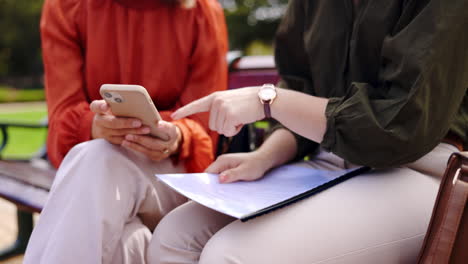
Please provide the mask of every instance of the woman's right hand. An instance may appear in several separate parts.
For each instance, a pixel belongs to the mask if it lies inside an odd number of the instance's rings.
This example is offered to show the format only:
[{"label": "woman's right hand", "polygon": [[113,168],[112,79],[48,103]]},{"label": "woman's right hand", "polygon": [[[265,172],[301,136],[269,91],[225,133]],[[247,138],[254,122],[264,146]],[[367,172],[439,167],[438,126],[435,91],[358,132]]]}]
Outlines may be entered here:
[{"label": "woman's right hand", "polygon": [[105,139],[111,143],[120,145],[124,139],[127,134],[141,135],[150,134],[150,128],[142,125],[142,123],[139,119],[133,118],[129,118],[117,117],[113,115],[107,103],[103,100],[94,100],[90,105],[91,111],[95,113],[92,125],[92,133],[91,135],[93,139],[100,138]]},{"label": "woman's right hand", "polygon": [[238,181],[254,181],[262,178],[267,171],[272,167],[271,161],[266,156],[257,151],[246,153],[241,153],[225,154],[220,156],[207,168],[205,172],[219,174],[219,183],[228,183]]}]

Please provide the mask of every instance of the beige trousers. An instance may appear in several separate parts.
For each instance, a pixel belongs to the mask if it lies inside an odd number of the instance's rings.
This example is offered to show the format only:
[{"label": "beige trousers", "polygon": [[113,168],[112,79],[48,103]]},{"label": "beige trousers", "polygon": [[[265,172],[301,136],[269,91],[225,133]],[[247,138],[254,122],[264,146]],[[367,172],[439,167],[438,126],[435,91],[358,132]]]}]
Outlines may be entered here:
[{"label": "beige trousers", "polygon": [[[433,151],[414,163],[398,168],[374,171],[348,180],[307,199],[244,223],[192,202],[187,203],[170,212],[157,226],[149,247],[147,259],[149,263],[185,263],[222,264],[323,264],[340,263],[353,264],[415,263],[428,225],[442,174],[451,153],[457,151],[455,147],[445,144],[440,144]],[[339,169],[352,166],[331,153],[321,152],[315,160],[300,164],[314,168],[329,169]]]},{"label": "beige trousers", "polygon": [[125,263],[145,263],[146,248],[151,238],[151,232],[162,217],[174,208],[185,202],[186,198],[179,195],[155,179],[154,173],[166,173],[183,172],[183,167],[173,165],[170,159],[157,163],[153,162],[138,154],[121,147],[113,145],[101,139],[87,142],[75,146],[65,158],[57,173],[49,198],[31,237],[24,259],[24,264]]}]

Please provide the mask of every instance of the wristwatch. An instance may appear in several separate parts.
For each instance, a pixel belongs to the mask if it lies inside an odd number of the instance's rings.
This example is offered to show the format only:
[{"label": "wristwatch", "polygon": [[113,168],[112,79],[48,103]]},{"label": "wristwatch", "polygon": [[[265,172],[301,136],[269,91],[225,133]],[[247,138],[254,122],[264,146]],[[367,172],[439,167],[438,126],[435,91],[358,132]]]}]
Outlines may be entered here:
[{"label": "wristwatch", "polygon": [[275,86],[272,84],[264,84],[260,89],[258,93],[258,96],[260,100],[264,107],[265,118],[271,118],[271,111],[270,106],[273,102],[276,97],[277,94]]}]

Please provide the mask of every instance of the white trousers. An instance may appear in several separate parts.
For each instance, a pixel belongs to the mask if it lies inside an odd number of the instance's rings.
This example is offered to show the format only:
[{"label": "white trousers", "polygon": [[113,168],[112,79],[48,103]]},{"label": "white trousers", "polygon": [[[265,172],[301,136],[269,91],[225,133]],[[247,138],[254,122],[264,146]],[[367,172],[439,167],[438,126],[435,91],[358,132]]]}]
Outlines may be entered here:
[{"label": "white trousers", "polygon": [[[429,221],[442,176],[451,153],[457,151],[455,147],[442,143],[431,152],[416,162],[400,168],[380,170],[354,177],[307,199],[244,223],[192,202],[185,203],[166,215],[156,228],[148,250],[148,263],[155,263],[250,264],[329,264],[333,263],[354,264],[416,263],[418,255]],[[324,169],[339,169],[352,166],[333,154],[322,152],[314,160],[301,163],[301,165]]]},{"label": "white trousers", "polygon": [[[155,180],[153,173],[180,172],[184,170],[179,166],[175,166],[168,160],[158,163],[152,162],[132,152],[101,140],[95,140],[78,145],[72,149],[63,162],[58,172],[48,201],[30,240],[24,263],[71,263],[211,263],[215,264],[232,263],[248,264],[253,263],[414,263],[426,230],[442,174],[449,156],[456,148],[443,143],[420,160],[405,167],[378,171],[355,177],[303,201],[244,223],[191,202],[181,205],[187,200]],[[351,166],[333,154],[322,152],[317,158],[301,165],[325,169],[337,169]],[[150,230],[167,214],[158,226],[152,238]]]},{"label": "white trousers", "polygon": [[168,173],[183,172],[183,165],[174,166],[170,159],[157,163],[124,148],[110,144],[103,139],[86,142],[75,146],[65,158],[57,173],[49,198],[31,237],[24,259],[24,264],[127,263],[145,263],[146,249],[151,238],[151,232],[162,217],[174,208],[187,200],[154,178],[154,173]]}]

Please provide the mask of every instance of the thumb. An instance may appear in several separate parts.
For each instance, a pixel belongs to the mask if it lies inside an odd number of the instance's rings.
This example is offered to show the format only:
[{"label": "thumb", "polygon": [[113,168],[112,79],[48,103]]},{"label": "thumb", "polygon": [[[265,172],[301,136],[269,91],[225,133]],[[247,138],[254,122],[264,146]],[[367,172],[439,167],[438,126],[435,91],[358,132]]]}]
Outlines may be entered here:
[{"label": "thumb", "polygon": [[90,110],[95,113],[98,114],[102,114],[109,113],[110,111],[110,109],[107,103],[103,100],[95,100],[91,102],[90,106]]},{"label": "thumb", "polygon": [[176,133],[175,125],[173,123],[162,120],[159,120],[156,125],[161,131],[171,136],[174,136]]},{"label": "thumb", "polygon": [[157,122],[157,128],[162,132],[166,134],[171,138],[177,136],[177,133],[175,125],[173,123],[162,120],[161,120]]},{"label": "thumb", "polygon": [[239,161],[233,158],[226,155],[222,155],[215,160],[205,171],[205,172],[210,173],[214,173],[218,174],[230,169],[233,168],[237,167],[239,165]]}]

